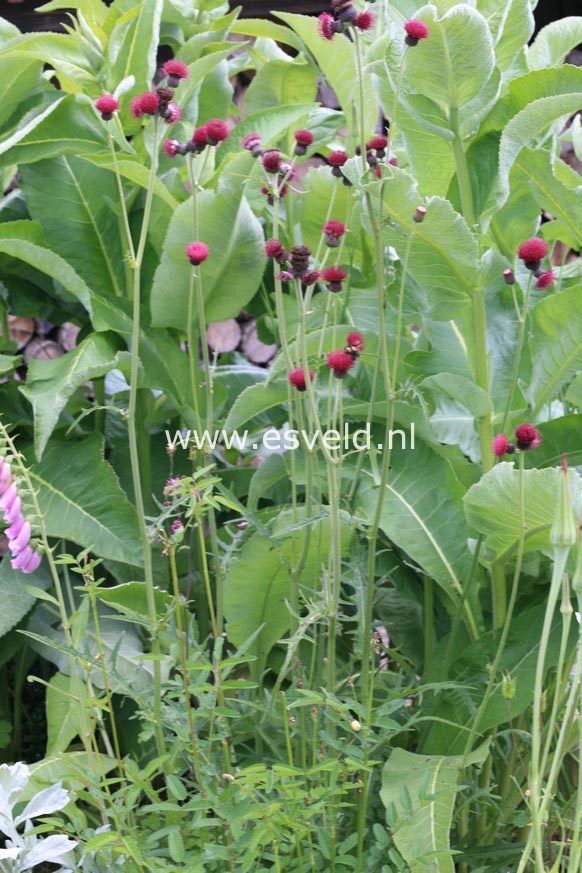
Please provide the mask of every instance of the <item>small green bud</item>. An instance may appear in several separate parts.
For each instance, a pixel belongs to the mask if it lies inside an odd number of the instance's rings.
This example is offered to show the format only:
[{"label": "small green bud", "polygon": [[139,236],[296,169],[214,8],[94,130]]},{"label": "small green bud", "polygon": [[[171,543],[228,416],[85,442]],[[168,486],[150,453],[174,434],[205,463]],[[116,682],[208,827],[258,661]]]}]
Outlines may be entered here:
[{"label": "small green bud", "polygon": [[564,572],[562,579],[562,600],[560,608],[560,612],[564,615],[572,615],[573,611],[570,595],[570,582],[568,574]]},{"label": "small green bud", "polygon": [[577,539],[577,528],[573,512],[569,474],[566,456],[564,453],[562,460],[559,476],[559,489],[557,506],[550,534],[550,542],[554,547],[568,548],[574,545]]},{"label": "small green bud", "polygon": [[512,700],[515,696],[516,692],[516,680],[508,673],[504,673],[502,680],[501,689],[503,697],[508,701]]}]

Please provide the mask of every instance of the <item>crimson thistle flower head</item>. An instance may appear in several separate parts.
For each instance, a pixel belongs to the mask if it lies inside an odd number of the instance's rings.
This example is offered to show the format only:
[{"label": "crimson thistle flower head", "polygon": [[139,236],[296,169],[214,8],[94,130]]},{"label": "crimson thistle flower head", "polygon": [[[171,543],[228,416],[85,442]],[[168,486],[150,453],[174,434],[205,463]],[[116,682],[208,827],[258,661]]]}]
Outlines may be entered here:
[{"label": "crimson thistle flower head", "polygon": [[335,20],[332,14],[323,12],[318,18],[318,30],[321,36],[328,41],[332,40],[336,32]]},{"label": "crimson thistle flower head", "polygon": [[[301,368],[298,368],[291,371],[288,376],[289,383],[299,391],[303,393],[306,389],[306,381],[305,370]],[[314,371],[310,369],[309,372],[309,379],[312,383],[314,379]]]},{"label": "crimson thistle flower head", "polygon": [[204,149],[208,144],[208,134],[206,126],[202,126],[195,129],[193,133],[192,140],[197,150],[200,151]]},{"label": "crimson thistle flower head", "polygon": [[421,205],[417,206],[413,215],[413,220],[417,223],[422,223],[426,217],[427,211],[426,207]]},{"label": "crimson thistle flower head", "polygon": [[426,24],[419,19],[414,19],[414,18],[405,22],[404,29],[406,33],[405,42],[410,46],[415,46],[422,39],[426,39],[429,34],[429,30]]},{"label": "crimson thistle flower head", "polygon": [[307,270],[301,274],[301,283],[307,286],[315,284],[319,280],[320,276],[320,272],[316,270]]},{"label": "crimson thistle flower head", "polygon": [[269,149],[264,152],[261,159],[262,166],[268,173],[275,174],[279,172],[281,165],[281,152],[277,149]]},{"label": "crimson thistle flower head", "polygon": [[95,102],[95,107],[101,114],[103,120],[108,121],[112,119],[113,113],[119,109],[119,101],[111,95],[105,94],[99,97]]},{"label": "crimson thistle flower head", "polygon": [[327,365],[333,370],[335,378],[344,378],[349,370],[354,367],[355,361],[353,357],[343,349],[335,350],[327,354]]},{"label": "crimson thistle flower head", "polygon": [[364,339],[362,335],[359,331],[353,331],[348,334],[347,339],[347,349],[348,353],[352,353],[352,351],[359,353],[364,350]]},{"label": "crimson thistle flower head", "polygon": [[[367,148],[375,150],[378,152],[384,152],[388,144],[388,138],[383,135],[378,135],[373,137],[367,144]],[[380,158],[384,155],[379,155]]]},{"label": "crimson thistle flower head", "polygon": [[509,285],[513,285],[515,282],[515,276],[512,270],[511,269],[507,269],[503,271],[503,273],[504,281]]},{"label": "crimson thistle flower head", "polygon": [[342,289],[342,283],[347,277],[346,271],[336,266],[326,268],[322,273],[321,277],[326,283],[330,292],[340,292]]},{"label": "crimson thistle flower head", "polygon": [[541,260],[547,255],[548,249],[547,243],[542,239],[535,237],[524,241],[518,248],[518,256],[524,263],[527,268],[533,271],[538,270]]},{"label": "crimson thistle flower head", "polygon": [[518,426],[515,431],[517,446],[520,450],[536,449],[541,443],[541,435],[535,426],[529,423],[525,423]]},{"label": "crimson thistle flower head", "polygon": [[160,98],[153,92],[146,92],[131,100],[130,110],[132,115],[137,118],[141,118],[145,115],[155,115],[160,107]]},{"label": "crimson thistle flower head", "polygon": [[374,21],[374,17],[370,11],[366,10],[356,15],[353,21],[355,27],[362,31],[368,31],[373,25]]},{"label": "crimson thistle flower head", "polygon": [[163,117],[166,124],[171,124],[176,123],[180,120],[181,116],[181,111],[177,104],[172,102],[166,106]]},{"label": "crimson thistle flower head", "polygon": [[197,241],[189,244],[186,249],[186,254],[192,265],[197,266],[207,260],[209,256],[209,249],[203,242]]},{"label": "crimson thistle flower head", "polygon": [[212,119],[205,124],[207,133],[208,143],[210,145],[216,145],[219,143],[227,140],[230,132],[227,124],[223,121],[219,119]]},{"label": "crimson thistle flower head", "polygon": [[329,153],[327,160],[329,164],[333,167],[342,167],[346,163],[348,159],[348,155],[345,151],[341,150],[335,150]]},{"label": "crimson thistle flower head", "polygon": [[294,154],[298,156],[302,156],[306,154],[309,146],[311,146],[314,140],[313,134],[309,130],[302,129],[295,131],[294,135],[296,142]]},{"label": "crimson thistle flower head", "polygon": [[550,270],[543,272],[537,277],[536,286],[537,289],[544,290],[552,286],[554,282],[555,276],[553,270]]},{"label": "crimson thistle flower head", "polygon": [[345,234],[346,230],[345,224],[342,222],[334,220],[329,220],[323,226],[322,231],[326,236],[325,243],[330,247],[338,247],[340,238]]},{"label": "crimson thistle flower head", "polygon": [[168,78],[168,84],[172,87],[178,87],[180,81],[187,79],[189,75],[189,71],[187,66],[184,62],[174,59],[168,61],[163,65],[162,69]]},{"label": "crimson thistle flower head", "polygon": [[497,457],[501,457],[507,453],[513,453],[509,450],[516,448],[511,445],[505,435],[501,434],[497,434],[494,438],[492,444],[492,452]]},{"label": "crimson thistle flower head", "polygon": [[163,146],[163,150],[167,157],[172,158],[179,154],[182,154],[182,145],[178,141],[171,139],[165,139]]},{"label": "crimson thistle flower head", "polygon": [[250,151],[254,158],[259,157],[263,151],[261,145],[261,136],[257,133],[251,133],[244,136],[242,140],[242,147],[246,150]]},{"label": "crimson thistle flower head", "polygon": [[282,243],[276,239],[271,239],[266,242],[265,247],[265,252],[267,256],[275,259],[278,263],[282,263],[287,260],[287,253]]}]

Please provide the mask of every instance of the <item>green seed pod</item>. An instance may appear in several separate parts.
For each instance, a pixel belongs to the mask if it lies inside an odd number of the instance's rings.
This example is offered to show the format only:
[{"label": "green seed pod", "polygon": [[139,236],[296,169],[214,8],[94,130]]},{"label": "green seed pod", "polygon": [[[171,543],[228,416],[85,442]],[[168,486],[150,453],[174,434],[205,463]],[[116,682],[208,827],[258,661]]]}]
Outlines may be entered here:
[{"label": "green seed pod", "polygon": [[559,478],[559,492],[556,512],[550,534],[550,542],[554,547],[568,548],[574,545],[577,539],[577,528],[573,511],[569,476],[566,455],[563,455]]}]

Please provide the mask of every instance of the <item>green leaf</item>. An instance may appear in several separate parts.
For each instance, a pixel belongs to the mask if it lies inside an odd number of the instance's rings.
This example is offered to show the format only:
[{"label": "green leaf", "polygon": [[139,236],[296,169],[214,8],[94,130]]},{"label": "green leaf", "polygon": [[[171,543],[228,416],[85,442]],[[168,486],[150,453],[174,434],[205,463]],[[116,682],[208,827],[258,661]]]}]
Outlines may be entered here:
[{"label": "green leaf", "polygon": [[19,355],[15,356],[11,356],[0,354],[0,376],[3,376],[13,371],[16,367],[20,366],[23,357]]},{"label": "green leaf", "polygon": [[[488,666],[494,661],[502,631],[498,629],[483,634],[479,639],[463,647],[452,664],[450,677],[460,687],[435,698],[435,716],[450,723],[435,722],[431,727],[428,737],[423,743],[423,748],[446,753],[459,753],[463,750],[490,676]],[[516,719],[531,705],[545,609],[545,602],[514,615],[497,676],[490,699],[483,713],[479,728],[481,735],[494,728]],[[546,670],[550,670],[557,664],[562,634],[562,617],[557,613],[553,619],[545,663]],[[503,678],[505,673],[515,680],[515,695],[509,702],[503,695]],[[575,627],[571,626],[567,649],[573,653],[576,639]],[[460,725],[456,732],[453,724]]]},{"label": "green leaf", "polygon": [[297,104],[298,105],[272,107],[250,115],[238,124],[234,133],[226,142],[222,143],[217,155],[217,163],[223,163],[228,156],[243,149],[241,143],[245,135],[254,132],[258,133],[266,147],[273,147],[277,145],[282,137],[288,135],[289,130],[306,118],[313,109],[313,104],[309,103]]},{"label": "green leaf", "polygon": [[301,63],[281,60],[272,60],[263,65],[256,74],[245,96],[245,112],[250,113],[258,112],[267,108],[306,102],[306,100],[315,99],[317,88],[317,80],[316,69],[311,63]]},{"label": "green leaf", "polygon": [[527,63],[530,70],[535,70],[562,65],[567,54],[574,48],[582,42],[582,17],[568,16],[552,22],[541,29],[527,52]]},{"label": "green leaf", "polygon": [[[114,162],[110,154],[79,155],[80,160],[86,161],[97,167],[104,168],[112,173],[117,172],[123,177],[144,189],[148,188],[150,175],[149,171],[138,158],[127,157],[119,158]],[[156,178],[154,185],[154,194],[161,199],[172,209],[177,208],[178,202],[172,195],[166,186],[160,179]],[[111,215],[108,220],[111,221]]]},{"label": "green leaf", "polygon": [[0,144],[0,165],[25,164],[65,154],[73,154],[102,152],[107,146],[104,124],[87,98],[81,95],[77,96],[70,95],[54,103],[37,115]]},{"label": "green leaf", "polygon": [[100,435],[94,434],[81,442],[50,442],[39,464],[33,464],[29,453],[30,473],[33,484],[38,492],[38,499],[49,536],[66,539],[92,551],[99,556],[139,566],[143,563],[142,547],[135,510],[128,502],[111,467],[103,458],[103,441]]},{"label": "green leaf", "polygon": [[72,686],[71,677],[62,673],[58,673],[51,678],[47,687],[46,696],[47,740],[46,756],[49,757],[66,751],[72,741],[80,732],[81,728],[78,704],[74,700],[75,692]]},{"label": "green leaf", "polygon": [[39,461],[61,413],[75,390],[89,380],[105,374],[117,365],[119,360],[119,340],[112,334],[95,334],[88,337],[69,353],[53,360],[31,360],[29,367],[26,385],[20,389],[33,406],[34,414],[35,448],[36,456]]},{"label": "green leaf", "polygon": [[531,381],[524,393],[528,401],[537,413],[544,404],[558,396],[560,389],[570,381],[582,367],[582,311],[580,305],[581,286],[577,286],[557,294],[553,294],[540,301],[531,311],[531,331],[529,343],[532,362],[532,370]]},{"label": "green leaf", "polygon": [[514,77],[517,73],[526,71],[525,49],[534,30],[535,23],[530,0],[510,0],[506,3],[501,4],[494,0],[479,4],[479,9],[486,18],[493,37],[497,66],[502,72],[503,78]]},{"label": "green leaf", "polygon": [[[149,616],[147,591],[143,583],[135,581],[108,587],[100,587],[97,595],[100,600],[130,618],[135,615],[145,618]],[[164,591],[155,587],[154,594],[157,615],[161,616],[165,614],[172,603],[172,598]]]},{"label": "green leaf", "polygon": [[[206,304],[206,317],[208,321],[219,321],[235,317],[256,292],[261,280],[266,260],[264,252],[264,239],[260,223],[251,211],[245,198],[227,197],[206,190],[198,195],[199,214],[204,217],[198,238],[207,244],[211,253],[209,259],[199,267],[203,285]],[[192,202],[191,198],[179,206],[172,216],[164,245],[164,252],[154,278],[151,303],[153,325],[159,327],[173,327],[184,331],[192,269],[185,254],[186,247],[193,240],[192,219]]]},{"label": "green leaf", "polygon": [[463,217],[454,211],[450,203],[442,198],[435,197],[428,200],[426,219],[420,224],[414,223],[413,216],[419,201],[419,196],[414,179],[407,172],[396,170],[392,177],[382,182],[384,211],[390,219],[382,232],[386,243],[395,247],[401,259],[404,258],[410,232],[414,229],[408,264],[408,269],[415,282],[428,292],[429,310],[428,317],[438,320],[446,320],[459,317],[459,309],[468,304],[478,280],[478,246]]},{"label": "green leaf", "polygon": [[136,3],[119,17],[108,41],[108,60],[111,65],[108,80],[108,88],[111,92],[119,82],[131,75],[135,76],[136,86],[136,94],[149,89],[156,70],[156,65],[160,23],[164,0],[148,0],[147,3]]},{"label": "green leaf", "polygon": [[[120,296],[125,284],[123,260],[124,254],[119,224],[108,203],[118,200],[117,186],[113,175],[73,156],[63,156],[41,161],[23,168],[23,188],[31,217],[40,223],[48,246],[67,261],[75,270],[95,291]],[[55,191],[59,191],[59,210],[54,209]]]},{"label": "green leaf", "polygon": [[36,598],[27,588],[27,583],[43,590],[50,586],[50,576],[43,562],[33,574],[25,575],[20,571],[12,569],[10,565],[10,554],[7,554],[0,563],[0,595],[2,599],[3,607],[0,613],[0,638],[10,631],[28,613],[35,603]]},{"label": "green leaf", "polygon": [[41,75],[42,63],[37,60],[32,60],[18,64],[18,74],[14,76],[14,60],[1,57],[0,62],[0,127],[4,129],[18,106],[28,98],[42,82]]},{"label": "green leaf", "polygon": [[[430,870],[436,873],[453,873],[454,867],[450,846],[449,835],[456,796],[461,787],[458,783],[463,764],[463,756],[448,757],[420,755],[396,747],[384,766],[382,774],[381,800],[388,809],[388,816],[396,819],[390,830],[396,846],[406,861],[412,873]],[[488,744],[484,744],[467,758],[467,765],[483,762],[488,752]]]},{"label": "green leaf", "polygon": [[[553,159],[551,153],[544,149],[538,149],[524,148],[517,158],[513,169],[523,174],[539,207],[547,211],[564,224],[570,237],[577,243],[576,249],[582,240],[582,206],[580,201],[579,190],[573,190],[556,177],[553,166]],[[581,180],[576,173],[575,180],[578,184]]]},{"label": "green leaf", "polygon": [[225,430],[229,431],[239,428],[258,415],[274,407],[287,402],[288,398],[288,385],[280,381],[274,382],[259,383],[248,387],[241,393],[230,410],[224,425]]},{"label": "green leaf", "polygon": [[[382,502],[380,526],[389,538],[400,548],[427,574],[435,579],[454,603],[458,603],[462,589],[461,580],[465,578],[470,562],[467,541],[470,534],[464,517],[462,501],[464,490],[455,477],[447,461],[440,457],[418,440],[406,450],[402,449],[396,437],[391,457],[392,470]],[[369,523],[378,499],[378,484],[369,472],[362,472],[357,494],[357,514]]]},{"label": "green leaf", "polygon": [[79,300],[90,314],[92,292],[83,280],[65,260],[48,248],[38,244],[38,225],[34,222],[12,222],[0,223],[0,252],[21,260],[51,277],[61,284],[70,295],[73,300]]},{"label": "green leaf", "polygon": [[[240,552],[230,564],[225,579],[224,600],[229,639],[237,646],[243,645],[253,634],[258,633],[246,651],[258,658],[251,667],[254,679],[261,679],[268,653],[289,628],[290,616],[285,600],[290,598],[291,574],[291,562],[297,560],[306,537],[310,536],[302,578],[306,594],[313,597],[321,586],[321,565],[327,561],[331,532],[329,518],[317,518],[308,523],[292,528],[293,516],[289,510],[278,514],[272,533],[284,536],[276,541],[258,532],[247,539]],[[342,554],[346,552],[353,535],[353,529],[348,523],[348,518],[342,514],[341,523]]]},{"label": "green leaf", "polygon": [[463,112],[475,113],[483,108],[477,104],[485,102],[484,97],[495,68],[495,56],[492,38],[484,16],[474,8],[464,4],[454,6],[440,18],[434,6],[425,6],[416,13],[428,26],[431,38],[421,41],[414,51],[406,52],[404,83],[409,91],[423,95],[444,109],[458,113],[463,117]]},{"label": "green leaf", "polygon": [[73,90],[79,93],[83,92],[97,96],[99,92],[99,85],[88,57],[80,48],[81,43],[76,44],[73,38],[69,35],[46,32],[33,32],[19,35],[2,46],[2,56],[14,64],[20,59],[42,61],[54,69],[65,84],[65,90]]},{"label": "green leaf", "polygon": [[[512,462],[503,462],[498,464],[469,489],[464,498],[465,510],[469,523],[484,536],[484,542],[487,552],[487,560],[507,562],[517,549],[521,529],[520,512],[519,479],[520,474]],[[525,552],[550,549],[549,532],[553,522],[557,505],[559,469],[554,468],[524,470],[523,478],[525,514]],[[569,471],[575,517],[580,517],[582,510],[582,478],[573,470]]]},{"label": "green leaf", "polygon": [[[322,38],[318,30],[318,22],[314,18],[293,13],[275,12],[276,17],[286,22],[299,36],[334,91],[345,114],[348,125],[353,126],[354,130],[358,130],[354,107],[359,101],[358,81],[354,44],[342,34],[337,34],[331,42]],[[369,74],[364,70],[363,90],[364,94],[364,124],[366,130],[372,131],[377,120],[378,109]]]},{"label": "green leaf", "polygon": [[301,41],[291,29],[275,23],[275,22],[265,19],[244,18],[236,21],[231,28],[231,32],[236,34],[266,38],[289,45],[299,51],[302,47]]},{"label": "green leaf", "polygon": [[578,92],[574,92],[539,98],[531,102],[508,122],[501,136],[499,158],[499,186],[498,205],[504,202],[509,193],[509,176],[512,168],[522,149],[536,137],[542,133],[552,124],[578,111],[580,98]]}]

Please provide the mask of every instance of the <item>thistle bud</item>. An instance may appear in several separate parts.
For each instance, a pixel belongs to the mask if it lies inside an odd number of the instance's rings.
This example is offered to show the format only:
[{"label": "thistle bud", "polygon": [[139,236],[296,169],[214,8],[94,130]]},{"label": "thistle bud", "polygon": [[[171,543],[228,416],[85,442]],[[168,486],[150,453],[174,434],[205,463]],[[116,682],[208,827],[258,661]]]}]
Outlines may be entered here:
[{"label": "thistle bud", "polygon": [[574,517],[572,503],[569,475],[566,456],[564,453],[559,474],[559,482],[558,501],[553,523],[550,534],[550,541],[553,546],[561,548],[569,548],[575,544],[577,539],[577,528]]},{"label": "thistle bud", "polygon": [[516,691],[516,680],[508,673],[504,674],[502,679],[501,688],[502,694],[505,700],[510,701],[515,697]]}]

